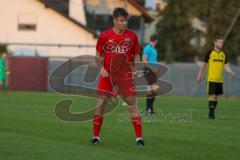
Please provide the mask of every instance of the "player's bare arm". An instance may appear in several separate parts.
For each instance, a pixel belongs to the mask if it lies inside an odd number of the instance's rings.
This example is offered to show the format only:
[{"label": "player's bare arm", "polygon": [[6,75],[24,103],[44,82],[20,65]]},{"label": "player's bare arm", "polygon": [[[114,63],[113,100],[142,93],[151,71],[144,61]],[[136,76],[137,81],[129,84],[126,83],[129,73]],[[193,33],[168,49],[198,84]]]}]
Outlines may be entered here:
[{"label": "player's bare arm", "polygon": [[136,56],[135,54],[133,66],[132,68],[133,76],[137,76],[137,72],[139,68],[140,57],[138,53]]},{"label": "player's bare arm", "polygon": [[135,54],[134,61],[134,69],[138,69],[140,60],[140,57],[138,53],[136,56]]},{"label": "player's bare arm", "polygon": [[148,61],[146,56],[143,56],[143,58],[142,62],[150,69],[154,72],[156,72],[156,69],[152,68],[152,67]]},{"label": "player's bare arm", "polygon": [[202,79],[202,76],[205,70],[207,64],[204,62],[203,62],[199,71],[198,75],[197,76],[197,80],[196,78],[197,83],[200,83]]},{"label": "player's bare arm", "polygon": [[224,66],[225,70],[232,76],[236,75],[235,74],[235,72],[231,69],[229,64],[227,62]]},{"label": "player's bare arm", "polygon": [[109,74],[106,70],[103,65],[103,61],[104,57],[99,55],[102,55],[98,53],[96,53],[95,59],[98,66],[99,68],[100,66],[100,73],[102,77],[106,77],[110,75]]}]

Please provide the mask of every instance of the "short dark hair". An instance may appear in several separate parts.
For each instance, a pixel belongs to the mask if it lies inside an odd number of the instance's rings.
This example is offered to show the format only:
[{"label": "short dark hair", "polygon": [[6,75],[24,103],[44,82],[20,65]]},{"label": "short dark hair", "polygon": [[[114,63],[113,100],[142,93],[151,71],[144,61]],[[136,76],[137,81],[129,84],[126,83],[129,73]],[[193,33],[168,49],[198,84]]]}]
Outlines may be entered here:
[{"label": "short dark hair", "polygon": [[150,36],[150,41],[154,42],[155,41],[159,39],[158,35],[156,34],[154,34]]},{"label": "short dark hair", "polygon": [[222,40],[225,39],[221,36],[215,36],[213,39],[214,43],[215,42],[218,40]]},{"label": "short dark hair", "polygon": [[114,19],[119,17],[120,16],[125,17],[123,18],[127,18],[129,14],[128,13],[124,8],[118,7],[114,9],[113,13],[113,17]]}]

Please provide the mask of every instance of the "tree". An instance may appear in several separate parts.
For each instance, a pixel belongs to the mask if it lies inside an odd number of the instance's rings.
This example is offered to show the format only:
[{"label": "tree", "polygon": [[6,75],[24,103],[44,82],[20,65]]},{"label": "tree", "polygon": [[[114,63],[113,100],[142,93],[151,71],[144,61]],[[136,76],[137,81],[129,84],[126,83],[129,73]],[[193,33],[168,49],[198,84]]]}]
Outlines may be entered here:
[{"label": "tree", "polygon": [[5,44],[1,44],[0,42],[0,54],[4,53],[2,52],[7,52],[7,45]]},{"label": "tree", "polygon": [[[160,45],[159,49],[161,53],[163,53],[162,57],[165,57],[167,43],[168,40],[173,51],[176,54],[171,54],[173,57],[173,59],[182,61],[191,60],[193,56],[200,52],[202,57],[206,51],[212,48],[212,41],[214,37],[219,36],[224,36],[232,22],[233,18],[235,17],[237,12],[240,8],[240,0],[210,0],[212,1],[204,0],[167,0],[168,5],[164,11],[159,14],[162,18],[158,23],[156,29],[160,36]],[[240,56],[240,16],[237,21],[225,42],[224,46],[224,50],[228,55],[229,59],[235,60],[237,56]],[[207,33],[201,33],[202,36],[204,36],[207,42],[204,47],[200,49],[192,47],[189,43],[190,39],[196,35],[189,21],[189,17],[195,17],[201,20],[207,24]]]},{"label": "tree", "polygon": [[[191,39],[194,35],[194,31],[189,20],[188,8],[190,7],[188,2],[180,0],[167,0],[168,4],[166,8],[161,14],[162,17],[157,24],[156,29],[159,35],[160,39],[160,45],[159,47],[160,53],[165,53],[161,56],[164,58],[171,59],[178,61],[189,61],[193,59],[194,55],[194,48],[190,45],[190,41]],[[169,48],[171,48],[172,53],[169,53]],[[168,53],[166,58],[165,52],[166,53]]]},{"label": "tree", "polygon": [[[212,42],[212,37],[216,36],[217,35],[224,36],[226,33],[233,20],[236,15],[237,12],[240,8],[240,1],[236,0],[226,1],[228,0],[213,0],[216,2],[212,4],[212,6],[207,26],[208,30],[208,33],[206,37],[208,41],[206,47],[210,46]],[[224,46],[224,50],[228,55],[228,57],[232,60],[236,59],[236,57],[240,55],[240,17],[238,17],[238,19],[226,40]]]}]

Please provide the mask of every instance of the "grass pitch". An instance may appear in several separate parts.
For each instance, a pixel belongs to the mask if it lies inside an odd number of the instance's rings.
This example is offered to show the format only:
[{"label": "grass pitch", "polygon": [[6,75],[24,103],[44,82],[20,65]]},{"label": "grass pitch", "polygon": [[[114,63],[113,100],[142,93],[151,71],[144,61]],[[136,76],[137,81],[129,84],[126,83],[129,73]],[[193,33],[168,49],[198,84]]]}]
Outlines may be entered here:
[{"label": "grass pitch", "polygon": [[[72,107],[73,112],[85,110],[95,106],[95,100],[84,97],[72,97],[49,93],[10,92],[9,96],[0,95],[0,160],[8,160],[91,160],[95,159],[104,160],[173,160],[238,160],[240,156],[240,100],[236,98],[220,98],[217,113],[217,121],[212,121],[207,119],[207,114],[208,110],[206,97],[158,97],[155,104],[156,116],[152,119],[143,115],[143,133],[146,143],[146,147],[137,147],[135,143],[135,138],[133,128],[131,122],[123,118],[128,109],[122,105],[105,117],[101,134],[102,141],[100,145],[96,146],[89,145],[89,141],[92,137],[92,122],[66,122],[58,120],[54,114],[54,107],[56,103],[63,99],[70,98],[76,100]],[[143,111],[145,107],[145,99],[138,99],[139,108]]]}]

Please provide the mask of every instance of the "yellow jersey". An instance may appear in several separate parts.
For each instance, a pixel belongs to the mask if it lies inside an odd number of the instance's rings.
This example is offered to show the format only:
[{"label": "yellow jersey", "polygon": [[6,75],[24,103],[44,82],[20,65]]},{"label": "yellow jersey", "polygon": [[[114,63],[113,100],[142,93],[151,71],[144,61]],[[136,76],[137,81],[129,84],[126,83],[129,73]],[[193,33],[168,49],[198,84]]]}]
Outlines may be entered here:
[{"label": "yellow jersey", "polygon": [[223,83],[223,72],[224,66],[228,61],[226,54],[222,51],[218,52],[214,50],[211,50],[205,55],[204,62],[208,64],[207,76],[206,80],[209,82]]}]

